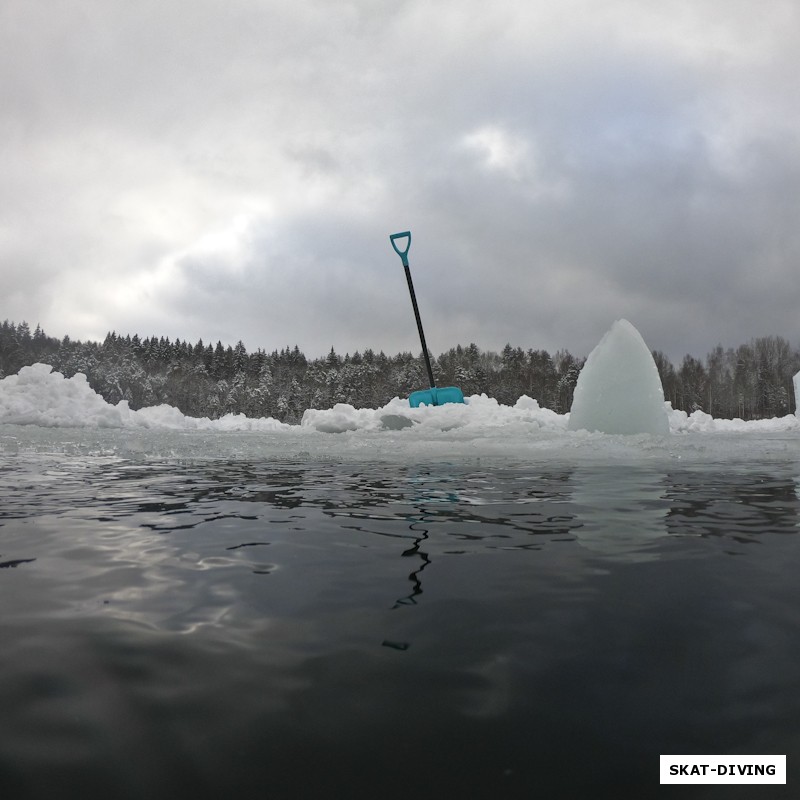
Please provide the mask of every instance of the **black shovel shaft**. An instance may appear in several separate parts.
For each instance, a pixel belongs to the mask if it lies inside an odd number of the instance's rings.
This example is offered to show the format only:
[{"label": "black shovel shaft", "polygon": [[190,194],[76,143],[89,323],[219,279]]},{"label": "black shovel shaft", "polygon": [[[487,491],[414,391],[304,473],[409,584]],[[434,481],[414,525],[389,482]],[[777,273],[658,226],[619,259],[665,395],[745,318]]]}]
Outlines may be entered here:
[{"label": "black shovel shaft", "polygon": [[417,326],[430,384],[430,388],[436,388],[430,359],[426,343],[420,315],[416,298],[412,280],[409,266],[405,263],[404,267]]}]

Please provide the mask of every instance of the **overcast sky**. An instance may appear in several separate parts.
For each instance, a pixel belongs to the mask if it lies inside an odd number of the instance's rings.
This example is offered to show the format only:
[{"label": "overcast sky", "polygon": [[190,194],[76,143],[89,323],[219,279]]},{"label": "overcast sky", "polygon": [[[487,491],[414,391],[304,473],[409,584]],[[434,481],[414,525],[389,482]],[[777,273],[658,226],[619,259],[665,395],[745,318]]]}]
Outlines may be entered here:
[{"label": "overcast sky", "polygon": [[389,245],[389,233],[412,229],[410,260],[429,347],[437,354],[460,342],[498,351],[504,344],[586,355],[617,317],[630,319],[648,343],[674,359],[774,333],[800,345],[800,3],[789,0],[140,0],[1,0],[0,5],[0,319],[39,323],[50,336],[101,340],[108,331],[278,349],[296,344],[309,356],[371,348],[389,353],[420,350],[400,260]]}]

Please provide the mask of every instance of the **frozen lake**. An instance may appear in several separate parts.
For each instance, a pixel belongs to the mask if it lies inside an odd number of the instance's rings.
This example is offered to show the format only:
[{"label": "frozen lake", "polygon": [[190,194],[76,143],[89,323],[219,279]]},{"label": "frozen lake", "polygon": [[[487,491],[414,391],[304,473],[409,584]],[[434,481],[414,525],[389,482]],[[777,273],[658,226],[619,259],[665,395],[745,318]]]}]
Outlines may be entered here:
[{"label": "frozen lake", "polygon": [[512,429],[480,436],[465,430],[285,434],[103,430],[0,425],[0,709],[0,795],[11,798],[89,797],[442,797],[619,796],[751,797],[753,787],[657,787],[659,753],[787,753],[788,786],[769,790],[780,797],[800,778],[800,639],[797,634],[800,449],[795,432],[629,437],[556,433],[524,438]]}]

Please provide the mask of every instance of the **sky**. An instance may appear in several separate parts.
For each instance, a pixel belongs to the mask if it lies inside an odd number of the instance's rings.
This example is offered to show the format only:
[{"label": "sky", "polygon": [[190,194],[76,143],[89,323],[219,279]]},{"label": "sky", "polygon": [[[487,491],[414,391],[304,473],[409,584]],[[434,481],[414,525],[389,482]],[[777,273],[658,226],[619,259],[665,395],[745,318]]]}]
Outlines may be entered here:
[{"label": "sky", "polygon": [[0,319],[40,325],[50,336],[102,340],[108,332],[275,349],[297,345],[310,357],[363,350],[420,351],[401,261],[389,245],[389,233],[412,230],[410,264],[429,348],[438,354],[460,343],[498,351],[505,345],[586,355],[618,317],[632,321],[648,344],[679,363],[685,353],[701,357],[718,344],[735,347],[757,336],[779,335],[800,346],[800,102],[800,3],[787,0],[353,0],[1,0],[0,5]]}]

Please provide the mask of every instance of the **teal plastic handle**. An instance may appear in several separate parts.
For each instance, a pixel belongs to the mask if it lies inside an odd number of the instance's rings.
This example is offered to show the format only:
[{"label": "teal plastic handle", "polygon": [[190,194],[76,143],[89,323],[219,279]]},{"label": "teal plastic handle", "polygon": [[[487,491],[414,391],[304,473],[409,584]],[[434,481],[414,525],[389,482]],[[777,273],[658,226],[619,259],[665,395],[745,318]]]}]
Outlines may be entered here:
[{"label": "teal plastic handle", "polygon": [[[401,258],[404,267],[408,267],[408,250],[410,249],[411,239],[411,231],[406,231],[393,234],[389,237],[394,250]],[[396,242],[397,239],[401,239],[407,237],[407,242],[405,249],[401,250],[398,246]]]}]

